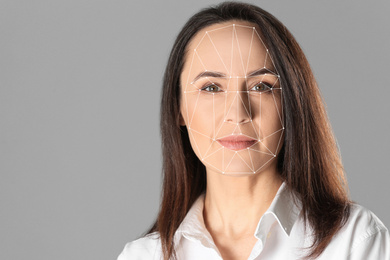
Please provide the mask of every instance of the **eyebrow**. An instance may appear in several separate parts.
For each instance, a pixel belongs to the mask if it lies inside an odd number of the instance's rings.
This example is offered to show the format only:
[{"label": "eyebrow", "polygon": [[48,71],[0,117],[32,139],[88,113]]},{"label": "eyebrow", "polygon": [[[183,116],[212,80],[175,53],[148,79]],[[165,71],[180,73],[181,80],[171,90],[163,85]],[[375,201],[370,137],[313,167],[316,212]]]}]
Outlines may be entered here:
[{"label": "eyebrow", "polygon": [[[196,76],[192,82],[193,83],[194,83],[199,79],[205,77],[224,78],[228,77],[226,75],[226,74],[220,72],[212,71],[203,71]],[[248,77],[252,77],[262,75],[269,73],[272,74],[277,75],[277,73],[270,69],[264,67],[264,68],[259,69],[251,72],[246,76]]]},{"label": "eyebrow", "polygon": [[220,72],[212,71],[204,71],[200,73],[194,78],[195,79],[191,82],[194,83],[200,78],[205,77],[209,77],[222,78],[226,77],[226,75]]},{"label": "eyebrow", "polygon": [[247,76],[247,77],[251,77],[267,74],[271,74],[276,75],[278,74],[274,71],[270,69],[264,67],[264,68],[259,69],[249,73]]}]

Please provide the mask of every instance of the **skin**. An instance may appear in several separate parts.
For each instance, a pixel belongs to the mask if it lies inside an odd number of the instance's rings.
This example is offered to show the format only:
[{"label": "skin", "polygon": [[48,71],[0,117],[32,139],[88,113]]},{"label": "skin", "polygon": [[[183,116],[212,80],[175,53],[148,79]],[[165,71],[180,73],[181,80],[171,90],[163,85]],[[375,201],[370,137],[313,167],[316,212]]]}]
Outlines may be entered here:
[{"label": "skin", "polygon": [[[277,157],[282,144],[284,128],[282,124],[283,120],[281,101],[282,96],[279,79],[267,50],[255,32],[252,24],[240,21],[232,21],[210,26],[198,32],[189,44],[186,59],[181,77],[181,107],[182,125],[186,125],[193,150],[206,167],[207,177],[207,185],[203,215],[206,227],[210,233],[223,259],[248,259],[256,240],[254,233],[260,218],[269,207],[282,182],[276,170]],[[237,150],[228,149],[219,143],[218,139],[233,135],[242,135],[257,141],[247,149]],[[197,77],[204,71],[215,71],[225,75],[222,77],[215,76]],[[249,73],[264,68],[268,69],[265,74],[249,77]]]}]

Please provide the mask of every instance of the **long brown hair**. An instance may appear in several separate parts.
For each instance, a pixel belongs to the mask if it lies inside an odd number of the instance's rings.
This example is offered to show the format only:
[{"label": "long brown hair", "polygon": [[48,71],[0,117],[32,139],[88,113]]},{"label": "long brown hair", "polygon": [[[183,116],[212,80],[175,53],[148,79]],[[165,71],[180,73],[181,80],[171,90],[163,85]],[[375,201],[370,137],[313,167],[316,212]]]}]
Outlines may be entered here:
[{"label": "long brown hair", "polygon": [[284,98],[283,98],[285,134],[283,146],[278,157],[278,171],[290,190],[303,204],[302,212],[304,219],[314,230],[314,241],[306,258],[317,258],[349,217],[349,201],[342,163],[321,96],[309,64],[299,45],[285,26],[272,15],[258,7],[249,4],[233,2],[225,2],[216,6],[202,10],[190,18],[177,37],[171,52],[164,76],[161,107],[161,128],[163,163],[163,182],[161,207],[156,221],[148,233],[157,231],[160,236],[164,259],[175,258],[174,242],[173,238],[176,231],[194,202],[206,187],[206,170],[191,148],[186,128],[180,125],[180,77],[184,63],[188,44],[197,32],[210,25],[233,20],[240,20],[252,23],[260,28],[262,39],[274,60],[275,66],[280,75]]}]

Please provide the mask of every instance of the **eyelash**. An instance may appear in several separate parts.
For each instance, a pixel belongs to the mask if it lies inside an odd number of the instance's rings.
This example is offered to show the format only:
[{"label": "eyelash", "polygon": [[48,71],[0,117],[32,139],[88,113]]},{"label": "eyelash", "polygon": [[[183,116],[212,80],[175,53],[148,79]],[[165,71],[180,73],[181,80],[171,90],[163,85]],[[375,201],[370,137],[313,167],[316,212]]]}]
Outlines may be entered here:
[{"label": "eyelash", "polygon": [[[215,84],[210,84],[208,85],[207,85],[201,88],[202,91],[204,91],[212,93],[224,92],[220,87]],[[215,91],[209,90],[206,89],[208,88],[212,88],[210,87],[214,87],[220,90]]]},{"label": "eyelash", "polygon": [[[210,84],[201,88],[201,92],[202,91],[213,93],[224,92],[218,85],[214,84]],[[250,91],[254,88],[260,85],[261,86],[267,88],[263,90],[255,90],[253,91],[260,92],[265,92],[269,90],[272,90],[273,86],[271,84],[264,82],[260,82],[256,84],[251,88],[248,90]],[[213,87],[217,89],[218,90],[210,90],[210,88]],[[209,90],[207,90],[208,88]]]},{"label": "eyelash", "polygon": [[266,89],[258,91],[256,92],[265,92],[273,89],[273,86],[271,84],[264,82],[260,82],[256,84],[255,83],[255,87],[254,85],[250,90],[251,90],[256,87],[260,85],[266,88]]}]

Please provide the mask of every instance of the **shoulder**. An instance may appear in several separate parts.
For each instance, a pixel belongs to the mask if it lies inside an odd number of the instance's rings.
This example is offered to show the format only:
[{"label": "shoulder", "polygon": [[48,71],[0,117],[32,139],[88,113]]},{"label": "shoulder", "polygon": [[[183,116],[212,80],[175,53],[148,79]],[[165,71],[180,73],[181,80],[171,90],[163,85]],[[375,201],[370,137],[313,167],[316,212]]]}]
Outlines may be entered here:
[{"label": "shoulder", "polygon": [[124,249],[119,256],[117,260],[131,260],[152,259],[156,259],[156,260],[161,258],[161,247],[159,233],[155,232],[133,241],[126,244]]},{"label": "shoulder", "polygon": [[347,219],[346,228],[352,229],[361,231],[359,233],[366,234],[364,235],[369,236],[382,231],[387,231],[387,229],[378,217],[372,212],[366,208],[358,204],[352,203],[350,209],[350,215],[348,221]]},{"label": "shoulder", "polygon": [[388,230],[382,222],[374,213],[362,206],[358,204],[352,203],[350,209],[350,215],[343,229],[344,238],[346,238],[351,242],[350,247],[350,254],[352,255],[357,254],[361,255],[364,251],[364,254],[369,254],[370,252],[375,254],[380,253],[380,254],[389,255],[390,249],[390,239]]}]

